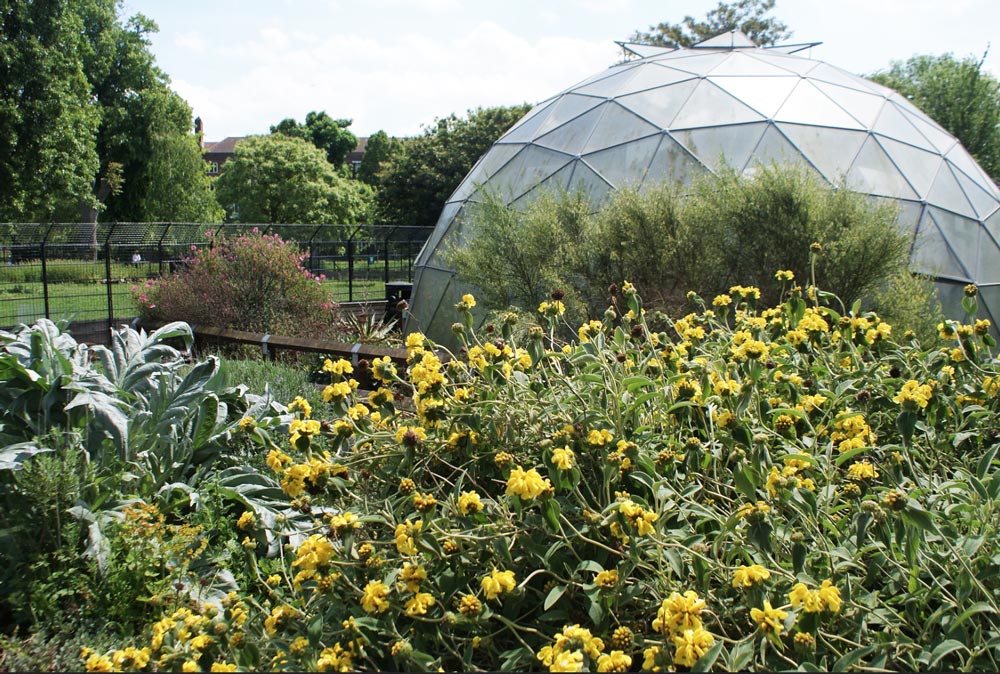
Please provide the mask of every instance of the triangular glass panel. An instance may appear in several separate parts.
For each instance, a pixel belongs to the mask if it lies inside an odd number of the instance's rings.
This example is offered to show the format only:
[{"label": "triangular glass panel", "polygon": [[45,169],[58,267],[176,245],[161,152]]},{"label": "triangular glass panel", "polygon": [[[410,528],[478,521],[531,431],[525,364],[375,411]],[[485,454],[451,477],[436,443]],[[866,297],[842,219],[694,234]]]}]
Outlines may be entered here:
[{"label": "triangular glass panel", "polygon": [[605,70],[589,77],[575,84],[567,89],[564,93],[577,90],[592,83],[611,77],[615,75],[635,68],[641,62],[626,62],[611,66]]},{"label": "triangular glass panel", "polygon": [[783,104],[800,80],[797,76],[789,75],[774,77],[719,77],[713,74],[708,80],[729,93],[737,99],[757,112],[764,118],[773,118],[777,111]]},{"label": "triangular glass panel", "polygon": [[480,159],[448,200],[455,201],[464,200],[523,148],[524,144],[494,144]]},{"label": "triangular glass panel", "polygon": [[562,96],[557,100],[552,110],[543,122],[535,130],[534,139],[579,116],[605,102],[602,98],[588,96],[569,93]]},{"label": "triangular glass panel", "polygon": [[733,29],[720,34],[693,44],[691,48],[754,48],[758,46],[741,31],[736,29]]},{"label": "triangular glass panel", "polygon": [[[975,279],[977,283],[990,283],[988,284],[1000,283],[1000,247],[994,239],[985,232],[982,232],[979,241],[979,255],[976,275]],[[994,305],[994,311],[1000,311],[1000,305]]]},{"label": "triangular glass panel", "polygon": [[752,175],[758,166],[785,165],[792,165],[808,169],[809,173],[822,179],[822,175],[817,172],[815,167],[811,165],[798,149],[785,137],[775,125],[769,124],[744,170],[744,174]]},{"label": "triangular glass panel", "polygon": [[929,212],[925,212],[916,235],[910,257],[910,267],[912,271],[937,277],[945,277],[955,279],[971,279],[948,245]]},{"label": "triangular glass panel", "polygon": [[538,127],[543,123],[547,116],[552,110],[559,99],[557,98],[536,106],[533,108],[501,137],[497,142],[525,142],[531,139]]},{"label": "triangular glass panel", "polygon": [[713,69],[711,73],[713,77],[733,76],[742,77],[760,77],[771,76],[780,77],[790,75],[786,70],[772,65],[765,59],[755,58],[757,52],[735,51],[730,54],[728,58]]},{"label": "triangular glass panel", "polygon": [[925,197],[928,204],[972,218],[979,218],[950,169],[940,170],[931,188]]},{"label": "triangular glass panel", "polygon": [[615,102],[632,111],[650,123],[662,129],[667,129],[679,110],[690,97],[701,80],[695,79],[690,79],[678,83],[617,98]]},{"label": "triangular glass panel", "polygon": [[571,160],[570,156],[536,146],[527,146],[522,151],[495,174],[490,182],[489,189],[494,191],[508,202],[515,198],[561,168]]},{"label": "triangular glass panel", "polygon": [[835,101],[853,117],[865,128],[871,128],[874,124],[886,102],[886,98],[853,88],[813,80],[814,85],[821,91]]},{"label": "triangular glass panel", "polygon": [[866,132],[807,125],[779,123],[778,128],[819,171],[830,183],[838,185],[843,184],[846,175],[862,145],[868,137]]},{"label": "triangular glass panel", "polygon": [[883,98],[882,92],[876,89],[873,83],[863,78],[826,63],[820,63],[814,69],[810,71],[809,76],[811,80],[829,83],[867,93],[878,95]]},{"label": "triangular glass panel", "polygon": [[[1000,205],[1000,199],[996,196],[987,192],[982,186],[974,181],[959,170],[954,170],[953,173],[969,200],[972,204],[979,218],[985,218],[993,214]],[[1000,258],[998,258],[998,266],[1000,266]]]},{"label": "triangular glass panel", "polygon": [[650,136],[594,153],[582,157],[594,170],[615,187],[622,187],[630,183],[637,184],[641,182],[661,142],[662,134]]},{"label": "triangular glass panel", "polygon": [[767,127],[766,122],[676,131],[670,134],[688,149],[700,162],[714,171],[729,168],[742,171]]},{"label": "triangular glass panel", "polygon": [[754,57],[794,74],[805,75],[811,72],[820,62],[796,56],[786,55],[767,50],[754,53]]},{"label": "triangular glass panel", "polygon": [[965,149],[961,146],[957,145],[950,150],[946,155],[946,159],[973,180],[982,185],[989,192],[997,193],[996,188],[992,180]]},{"label": "triangular glass panel", "polygon": [[588,196],[591,206],[595,209],[606,200],[608,195],[612,189],[612,185],[598,174],[583,161],[575,162],[573,174],[566,189],[571,193],[580,192]]},{"label": "triangular glass panel", "polygon": [[[986,317],[990,319],[995,331],[1000,321],[1000,286],[987,286],[985,287],[980,287],[980,310]],[[959,307],[961,300],[958,298]]]},{"label": "triangular glass panel", "polygon": [[877,140],[918,195],[922,198],[926,197],[939,171],[944,163],[939,154],[922,150],[886,137],[878,136]]},{"label": "triangular glass panel", "polygon": [[890,204],[898,210],[897,223],[899,230],[908,236],[911,242],[916,233],[920,218],[925,208],[924,203],[881,197],[870,197],[875,201]]},{"label": "triangular glass panel", "polygon": [[681,184],[688,184],[694,177],[707,173],[707,169],[681,145],[669,136],[664,136],[661,143],[654,156],[645,177],[642,181],[643,186],[656,185],[665,182]]},{"label": "triangular glass panel", "polygon": [[929,210],[939,229],[960,263],[966,271],[970,279],[976,278],[979,253],[980,233],[982,229],[979,222],[950,212],[931,207],[927,210]]},{"label": "triangular glass panel", "polygon": [[894,164],[873,138],[868,136],[846,176],[846,187],[860,192],[905,199],[918,200],[919,198],[903,177]]},{"label": "triangular glass panel", "polygon": [[791,93],[785,103],[774,116],[774,120],[803,124],[810,124],[830,127],[854,129],[864,129],[862,125],[842,108],[807,80],[801,80]]},{"label": "triangular glass panel", "polygon": [[656,60],[671,67],[698,75],[706,75],[729,56],[730,52],[711,52],[703,54],[694,54],[689,50],[682,50],[661,59]]},{"label": "triangular glass panel", "polygon": [[872,129],[874,132],[928,151],[936,151],[936,149],[924,135],[920,133],[907,117],[902,114],[893,102],[886,102]]},{"label": "triangular glass panel", "polygon": [[447,203],[442,210],[436,225],[417,258],[417,263],[421,264],[421,259],[425,252],[429,255],[435,251],[442,238],[451,232],[455,224],[456,218],[465,202]]},{"label": "triangular glass panel", "polygon": [[612,75],[583,86],[574,88],[576,93],[602,97],[613,97],[623,92],[633,91],[630,81],[635,74],[644,67],[642,64],[637,64],[632,68],[621,71]]},{"label": "triangular glass panel", "polygon": [[645,62],[637,69],[629,82],[628,90],[620,92],[620,97],[658,87],[662,87],[686,80],[692,80],[695,76],[690,73],[678,70],[653,62]]},{"label": "triangular glass panel", "polygon": [[650,124],[615,102],[610,100],[604,107],[604,115],[585,145],[584,153],[589,153],[630,141],[642,137],[659,133],[661,129]]},{"label": "triangular glass panel", "polygon": [[519,196],[511,203],[511,207],[519,211],[523,211],[540,196],[544,193],[558,194],[566,190],[575,167],[578,162],[574,161],[569,163],[540,182],[534,185],[523,194]]},{"label": "triangular glass panel", "polygon": [[901,111],[904,116],[931,144],[935,150],[942,153],[946,153],[950,150],[955,147],[958,141],[936,124],[924,116],[923,114],[917,115],[905,111]]},{"label": "triangular glass panel", "polygon": [[765,121],[762,115],[747,106],[708,80],[702,80],[670,124],[670,129],[696,128],[711,125],[721,125]]},{"label": "triangular glass panel", "polygon": [[1000,210],[987,218],[984,223],[984,226],[989,235],[995,240],[1000,241]]},{"label": "triangular glass panel", "polygon": [[579,155],[597,125],[602,119],[605,107],[610,104],[605,103],[590,110],[547,133],[536,138],[535,143],[545,147],[572,155]]},{"label": "triangular glass panel", "polygon": [[632,42],[617,42],[622,48],[643,59],[653,56],[662,55],[676,50],[676,48],[668,47],[663,47]]}]

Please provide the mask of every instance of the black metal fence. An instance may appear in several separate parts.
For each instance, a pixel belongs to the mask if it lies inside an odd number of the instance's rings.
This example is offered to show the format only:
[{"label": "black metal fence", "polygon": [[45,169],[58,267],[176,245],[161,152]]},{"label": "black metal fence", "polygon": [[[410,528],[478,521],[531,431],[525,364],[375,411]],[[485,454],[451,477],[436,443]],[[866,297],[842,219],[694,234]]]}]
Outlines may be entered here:
[{"label": "black metal fence", "polygon": [[212,247],[216,232],[234,236],[252,231],[280,236],[283,240],[296,242],[305,257],[304,265],[315,274],[324,274],[332,299],[338,302],[379,301],[387,299],[386,285],[412,281],[413,262],[430,231],[425,228],[372,225],[214,225],[183,223],[100,223],[95,226],[77,223],[0,223],[0,327],[7,328],[44,318],[68,320],[82,331],[106,335],[108,328],[131,320],[136,314],[132,292],[147,280],[170,273],[198,248]]}]

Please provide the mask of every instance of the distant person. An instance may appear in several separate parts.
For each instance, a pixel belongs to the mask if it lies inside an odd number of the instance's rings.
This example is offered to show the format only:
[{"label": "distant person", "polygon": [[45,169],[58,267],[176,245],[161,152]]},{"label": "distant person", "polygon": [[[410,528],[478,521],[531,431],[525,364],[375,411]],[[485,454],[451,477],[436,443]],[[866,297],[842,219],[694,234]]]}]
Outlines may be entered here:
[{"label": "distant person", "polygon": [[137,267],[141,264],[142,260],[141,254],[137,250],[132,256],[132,264]]}]

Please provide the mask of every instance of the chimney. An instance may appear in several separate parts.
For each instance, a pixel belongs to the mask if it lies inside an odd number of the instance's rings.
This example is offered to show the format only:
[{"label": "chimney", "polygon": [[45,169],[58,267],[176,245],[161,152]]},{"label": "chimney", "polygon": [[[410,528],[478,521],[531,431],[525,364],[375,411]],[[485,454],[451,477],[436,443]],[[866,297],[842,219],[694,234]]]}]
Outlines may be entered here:
[{"label": "chimney", "polygon": [[196,117],[194,121],[194,129],[197,141],[200,149],[204,150],[204,142],[203,125],[201,117]]}]

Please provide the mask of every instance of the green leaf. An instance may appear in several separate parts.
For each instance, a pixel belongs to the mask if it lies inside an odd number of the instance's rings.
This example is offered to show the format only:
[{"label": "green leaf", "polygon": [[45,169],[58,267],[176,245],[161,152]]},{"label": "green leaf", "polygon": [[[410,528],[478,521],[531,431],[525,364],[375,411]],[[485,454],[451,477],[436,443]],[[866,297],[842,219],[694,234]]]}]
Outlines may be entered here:
[{"label": "green leaf", "polygon": [[318,647],[322,636],[324,620],[323,619],[323,615],[320,611],[310,623],[307,630],[307,633],[310,645],[314,648]]},{"label": "green leaf", "polygon": [[840,466],[857,455],[870,450],[872,448],[863,446],[852,448],[844,452],[840,453],[834,461],[835,466]]},{"label": "green leaf", "polygon": [[921,529],[934,533],[939,533],[931,513],[926,510],[914,499],[910,498],[907,502],[907,507],[900,513],[906,521]]},{"label": "green leaf", "polygon": [[692,667],[691,671],[698,672],[712,671],[713,666],[721,651],[723,646],[723,640],[716,640],[713,646],[703,655],[696,661]]},{"label": "green leaf", "polygon": [[543,603],[543,611],[547,611],[560,599],[567,590],[567,586],[560,584],[552,588],[547,595]]},{"label": "green leaf", "polygon": [[962,642],[952,639],[948,639],[938,644],[933,650],[927,665],[927,670],[933,670],[939,661],[947,655],[960,649],[968,649]]},{"label": "green leaf", "polygon": [[997,613],[996,609],[992,606],[984,602],[976,602],[958,616],[950,626],[951,629],[957,628],[971,617],[974,615],[981,613]]},{"label": "green leaf", "polygon": [[737,490],[742,494],[750,501],[754,501],[757,499],[756,488],[754,483],[749,476],[749,466],[743,465],[740,469],[733,472],[734,483]]},{"label": "green leaf", "polygon": [[561,530],[559,519],[560,508],[557,500],[551,498],[541,502],[541,511],[550,530],[555,533]]},{"label": "green leaf", "polygon": [[596,573],[599,573],[605,570],[603,566],[594,560],[585,560],[576,565],[576,571],[579,572],[584,571]]},{"label": "green leaf", "polygon": [[868,655],[875,651],[876,646],[868,646],[855,649],[847,653],[835,662],[830,671],[844,672],[848,671],[850,667]]}]

